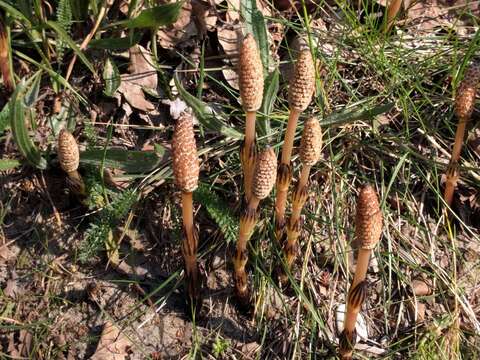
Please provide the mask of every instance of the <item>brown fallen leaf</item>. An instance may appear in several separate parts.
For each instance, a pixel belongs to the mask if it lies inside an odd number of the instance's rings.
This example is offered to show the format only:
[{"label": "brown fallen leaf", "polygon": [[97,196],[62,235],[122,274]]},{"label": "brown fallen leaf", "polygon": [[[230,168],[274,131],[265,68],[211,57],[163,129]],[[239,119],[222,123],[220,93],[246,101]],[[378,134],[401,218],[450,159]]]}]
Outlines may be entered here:
[{"label": "brown fallen leaf", "polygon": [[188,40],[193,37],[197,34],[197,29],[195,24],[192,20],[192,3],[188,1],[183,3],[183,4],[176,22],[168,26],[160,28],[157,32],[157,36],[161,47],[168,49],[174,49],[176,45],[180,43]]},{"label": "brown fallen leaf", "polygon": [[128,354],[129,349],[131,345],[131,341],[127,337],[123,335],[117,327],[109,321],[106,321],[104,325],[100,339],[95,352],[90,359],[95,360],[121,360],[125,359]]},{"label": "brown fallen leaf", "polygon": [[419,279],[416,279],[412,281],[412,287],[413,293],[417,296],[426,296],[431,294],[432,290],[430,286],[423,280]]},{"label": "brown fallen leaf", "polygon": [[151,112],[155,109],[155,105],[146,99],[143,89],[153,92],[157,91],[158,80],[157,71],[151,55],[146,49],[139,45],[135,45],[130,50],[130,59],[129,74],[121,74],[121,83],[117,91],[123,95],[128,104],[137,109],[146,112]]}]

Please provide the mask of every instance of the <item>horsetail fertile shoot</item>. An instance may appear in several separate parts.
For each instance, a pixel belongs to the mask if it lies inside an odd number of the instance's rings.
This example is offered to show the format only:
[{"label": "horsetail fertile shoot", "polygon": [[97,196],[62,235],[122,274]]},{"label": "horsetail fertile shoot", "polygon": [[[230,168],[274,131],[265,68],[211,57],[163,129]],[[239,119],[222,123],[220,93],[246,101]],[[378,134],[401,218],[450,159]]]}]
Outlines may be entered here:
[{"label": "horsetail fertile shoot", "polygon": [[80,156],[78,145],[72,134],[67,129],[62,129],[59,134],[57,147],[59,163],[62,169],[68,175],[68,185],[74,194],[80,197],[84,197],[86,193],[83,179],[78,171]]},{"label": "horsetail fertile shoot", "polygon": [[[296,187],[292,196],[292,213],[287,226],[287,241],[284,248],[288,270],[292,267],[297,251],[297,242],[301,229],[300,218],[302,209],[306,201],[308,194],[308,181],[311,167],[317,163],[321,156],[322,138],[321,128],[318,119],[312,117],[305,121],[300,148],[300,158],[302,165],[302,171]],[[283,275],[281,275],[281,282],[284,283],[288,279]]]},{"label": "horsetail fertile shoot", "polygon": [[355,327],[358,314],[365,299],[367,294],[367,286],[366,275],[371,253],[380,239],[382,231],[382,226],[383,220],[376,192],[372,186],[366,185],[360,191],[357,206],[355,235],[359,247],[355,274],[347,298],[347,309],[344,324],[344,329],[340,336],[339,351],[342,359],[351,359],[356,339],[356,332]]},{"label": "horsetail fertile shoot", "polygon": [[464,139],[465,133],[466,125],[470,120],[474,109],[476,93],[480,78],[480,64],[472,64],[466,71],[463,79],[458,88],[455,100],[455,113],[458,120],[458,125],[456,131],[454,143],[451,156],[447,170],[446,178],[446,182],[444,194],[444,199],[448,206],[450,206],[452,202],[454,190],[459,176],[458,171],[458,162]]},{"label": "horsetail fertile shoot", "polygon": [[255,165],[252,189],[252,195],[248,203],[247,207],[243,212],[240,219],[240,226],[239,233],[234,260],[234,272],[235,290],[238,301],[241,306],[246,307],[250,304],[250,295],[248,290],[247,275],[245,269],[248,258],[247,245],[257,221],[257,208],[260,201],[268,196],[275,183],[277,172],[277,159],[275,153],[272,148],[268,148],[259,154]]},{"label": "horsetail fertile shoot", "polygon": [[245,195],[247,202],[251,198],[253,175],[256,155],[255,132],[256,112],[261,107],[263,95],[264,82],[263,71],[263,67],[258,47],[252,34],[248,34],[243,41],[240,49],[239,70],[239,85],[242,102],[243,107],[246,113],[245,137],[240,150],[240,158],[243,170]]},{"label": "horsetail fertile shoot", "polygon": [[291,181],[292,176],[291,157],[296,128],[299,116],[309,105],[315,89],[315,68],[313,59],[310,50],[304,50],[299,53],[295,66],[294,76],[289,86],[289,104],[290,112],[283,144],[280,163],[278,171],[278,175],[276,183],[277,191],[275,209],[276,215],[275,232],[276,238],[279,242],[284,232],[285,219],[284,221],[288,189]]},{"label": "horsetail fertile shoot", "polygon": [[184,259],[186,279],[185,280],[186,285],[187,305],[190,305],[193,310],[197,310],[201,308],[201,299],[200,292],[201,288],[197,261],[198,233],[194,225],[193,206],[193,202],[192,193],[198,188],[199,166],[199,160],[195,141],[192,116],[187,113],[182,113],[176,123],[172,141],[173,161],[173,170],[176,185],[181,191],[183,230],[182,252]]}]

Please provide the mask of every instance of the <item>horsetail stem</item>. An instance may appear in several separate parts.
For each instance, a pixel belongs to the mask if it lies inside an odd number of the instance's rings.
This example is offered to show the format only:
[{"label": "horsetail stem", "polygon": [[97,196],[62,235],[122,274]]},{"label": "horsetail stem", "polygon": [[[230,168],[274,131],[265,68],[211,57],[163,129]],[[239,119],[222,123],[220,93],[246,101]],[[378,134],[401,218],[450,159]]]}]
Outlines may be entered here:
[{"label": "horsetail stem", "polygon": [[248,256],[247,245],[257,221],[257,209],[260,201],[268,196],[275,183],[277,172],[277,159],[275,153],[272,148],[268,148],[259,154],[255,165],[252,189],[252,195],[245,210],[243,212],[240,218],[240,226],[239,233],[234,260],[234,272],[235,290],[238,301],[243,306],[247,306],[250,302],[250,295],[248,289],[247,275],[245,271],[245,267],[248,260]]},{"label": "horsetail stem", "polygon": [[357,206],[355,236],[360,247],[358,253],[355,273],[347,298],[347,309],[344,324],[344,330],[340,336],[339,351],[342,359],[350,359],[352,355],[356,336],[355,327],[358,314],[366,297],[367,289],[366,275],[370,257],[372,251],[380,239],[382,230],[382,216],[376,192],[371,185],[365,185],[360,191]]},{"label": "horsetail stem", "polygon": [[255,141],[255,133],[256,111],[260,108],[262,103],[264,83],[263,68],[258,47],[252,34],[248,34],[243,41],[240,49],[239,68],[239,85],[242,102],[243,107],[246,113],[245,134],[245,138],[240,150],[240,158],[244,175],[244,182],[245,194],[247,201],[250,199],[252,190],[253,172],[254,172],[256,152]]},{"label": "horsetail stem", "polygon": [[470,121],[474,108],[476,93],[478,85],[480,81],[480,64],[472,64],[466,71],[463,79],[459,86],[455,100],[455,113],[458,120],[458,125],[456,131],[454,143],[451,156],[447,170],[446,179],[446,183],[444,193],[444,199],[448,206],[450,206],[452,202],[454,190],[458,179],[458,162],[463,144],[465,134],[466,124]]},{"label": "horsetail stem", "polygon": [[173,169],[176,186],[182,191],[182,210],[183,230],[182,253],[184,258],[187,304],[192,305],[194,310],[201,309],[200,283],[198,272],[197,258],[198,236],[194,223],[192,193],[198,188],[199,166],[199,162],[195,140],[193,126],[193,120],[191,115],[187,113],[182,113],[176,123],[172,141],[173,163]]},{"label": "horsetail stem", "polygon": [[275,232],[276,238],[279,242],[283,234],[285,221],[284,219],[288,189],[292,178],[291,157],[296,129],[299,115],[308,107],[315,89],[315,68],[313,59],[309,50],[304,50],[299,53],[296,63],[294,76],[289,86],[289,105],[290,111],[284,140],[276,185],[277,187],[277,192],[275,208],[276,216]]},{"label": "horsetail stem", "polygon": [[[321,156],[322,138],[321,128],[319,122],[314,116],[305,121],[300,146],[300,158],[302,165],[302,171],[296,187],[292,195],[292,213],[287,226],[287,240],[284,249],[288,269],[290,269],[295,259],[297,248],[297,243],[301,229],[300,218],[302,209],[306,201],[308,193],[308,181],[311,167],[317,163]],[[287,279],[285,274],[280,274],[280,282],[285,283]]]},{"label": "horsetail stem", "polygon": [[78,145],[72,134],[67,129],[62,129],[59,134],[57,147],[59,163],[62,169],[67,174],[69,187],[78,197],[84,197],[86,193],[85,185],[81,176],[78,171],[80,156]]}]

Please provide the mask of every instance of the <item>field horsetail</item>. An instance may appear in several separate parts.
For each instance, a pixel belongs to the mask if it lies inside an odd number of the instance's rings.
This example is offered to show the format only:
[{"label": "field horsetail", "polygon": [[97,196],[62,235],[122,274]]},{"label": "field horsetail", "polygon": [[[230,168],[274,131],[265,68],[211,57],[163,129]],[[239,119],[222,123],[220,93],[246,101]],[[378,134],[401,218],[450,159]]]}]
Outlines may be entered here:
[{"label": "field horsetail", "polygon": [[257,221],[257,209],[260,201],[268,196],[274,186],[277,173],[277,159],[275,153],[272,148],[267,148],[259,154],[255,166],[252,188],[252,195],[245,210],[243,212],[240,218],[240,224],[239,233],[234,260],[234,270],[235,292],[239,303],[242,308],[248,308],[250,304],[250,296],[245,268],[248,258],[247,244],[251,236]]},{"label": "field horsetail", "polygon": [[193,312],[200,310],[202,301],[201,296],[201,287],[197,261],[198,233],[194,223],[192,193],[198,188],[199,166],[199,160],[195,141],[192,116],[187,113],[182,113],[176,123],[172,141],[173,163],[173,168],[175,183],[181,192],[183,230],[182,253],[184,258],[185,272],[185,280],[187,300],[187,304]]},{"label": "field horsetail", "polygon": [[369,263],[370,256],[372,251],[380,240],[382,229],[383,219],[376,192],[372,186],[368,185],[361,188],[357,204],[355,236],[359,247],[354,278],[350,287],[347,298],[347,309],[345,318],[343,331],[340,335],[339,350],[342,359],[346,360],[351,359],[356,340],[356,320],[367,294],[367,287],[366,275]]},{"label": "field horsetail", "polygon": [[59,162],[62,169],[68,176],[67,181],[69,187],[74,194],[80,198],[84,198],[86,194],[85,185],[81,175],[78,171],[80,156],[78,145],[73,135],[67,129],[62,129],[59,134],[58,139],[57,149]]}]

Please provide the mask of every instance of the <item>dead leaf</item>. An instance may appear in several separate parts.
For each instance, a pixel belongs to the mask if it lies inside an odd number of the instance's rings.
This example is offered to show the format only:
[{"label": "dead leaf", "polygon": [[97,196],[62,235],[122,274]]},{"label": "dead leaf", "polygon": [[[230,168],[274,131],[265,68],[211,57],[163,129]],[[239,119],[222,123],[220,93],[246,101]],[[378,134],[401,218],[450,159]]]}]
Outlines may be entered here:
[{"label": "dead leaf", "polygon": [[430,286],[424,281],[420,279],[416,279],[412,281],[412,287],[413,293],[417,296],[426,296],[431,294],[432,290]]},{"label": "dead leaf", "polygon": [[190,1],[184,3],[180,11],[178,18],[176,22],[168,26],[160,28],[157,32],[157,36],[159,40],[160,46],[166,49],[173,49],[180,43],[188,40],[193,37],[197,35],[197,28],[195,24],[192,20],[192,5]]},{"label": "dead leaf", "polygon": [[23,294],[24,290],[18,286],[18,276],[15,271],[13,271],[10,279],[7,280],[5,289],[3,291],[5,295],[13,299],[19,298],[18,297],[18,296]]},{"label": "dead leaf", "polygon": [[115,325],[108,321],[104,325],[100,339],[95,352],[91,358],[93,360],[122,360],[126,358],[129,349],[131,345],[131,341],[125,336],[121,333],[119,329]]},{"label": "dead leaf", "polygon": [[139,45],[135,45],[130,50],[130,63],[129,70],[130,74],[121,74],[121,83],[117,91],[123,95],[125,99],[132,107],[145,112],[151,112],[156,109],[154,105],[146,99],[143,89],[146,89],[152,92],[157,92],[158,79],[157,72],[151,55],[146,49]]}]

